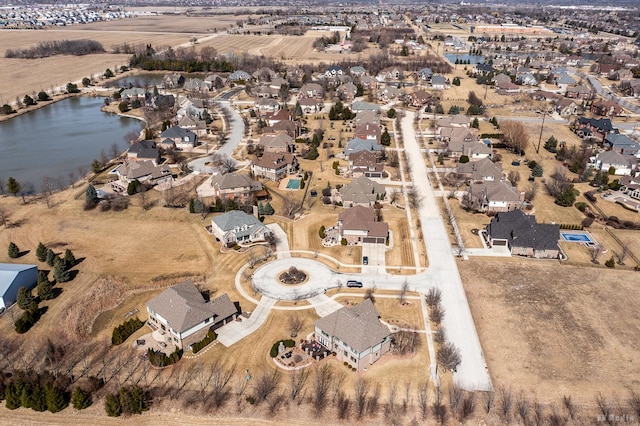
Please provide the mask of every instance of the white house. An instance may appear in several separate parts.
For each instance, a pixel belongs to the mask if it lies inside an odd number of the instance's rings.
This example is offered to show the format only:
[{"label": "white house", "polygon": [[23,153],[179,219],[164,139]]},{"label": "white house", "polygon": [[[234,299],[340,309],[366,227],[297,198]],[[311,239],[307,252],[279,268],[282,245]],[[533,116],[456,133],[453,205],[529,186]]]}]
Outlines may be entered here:
[{"label": "white house", "polygon": [[636,159],[634,156],[622,154],[616,151],[610,150],[611,151],[606,151],[599,154],[595,157],[595,166],[597,170],[604,171],[608,171],[612,166],[615,170],[613,174],[621,176],[629,176],[636,167]]},{"label": "white house", "polygon": [[238,210],[233,210],[212,218],[212,234],[226,246],[232,246],[236,244],[259,242],[265,241],[267,236],[271,234],[271,230],[267,227],[255,217]]}]

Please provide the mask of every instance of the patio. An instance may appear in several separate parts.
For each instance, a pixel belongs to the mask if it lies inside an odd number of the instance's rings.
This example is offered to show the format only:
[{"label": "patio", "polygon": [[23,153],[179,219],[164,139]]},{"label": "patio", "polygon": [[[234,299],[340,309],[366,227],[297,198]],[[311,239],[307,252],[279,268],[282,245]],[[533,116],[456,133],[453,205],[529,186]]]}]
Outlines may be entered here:
[{"label": "patio", "polygon": [[169,341],[168,333],[159,330],[155,330],[150,333],[145,334],[132,342],[132,347],[146,355],[147,350],[150,348],[156,351],[160,351],[168,355],[172,353],[176,350],[176,346]]}]

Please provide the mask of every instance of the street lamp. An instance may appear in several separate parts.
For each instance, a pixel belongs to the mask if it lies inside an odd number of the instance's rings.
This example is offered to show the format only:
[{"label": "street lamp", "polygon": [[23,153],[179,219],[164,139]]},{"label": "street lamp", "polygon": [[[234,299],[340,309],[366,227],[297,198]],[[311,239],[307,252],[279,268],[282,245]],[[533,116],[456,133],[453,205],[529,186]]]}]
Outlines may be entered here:
[{"label": "street lamp", "polygon": [[547,113],[546,108],[543,112],[543,117],[540,132],[539,136],[539,140],[536,148],[536,152],[538,155],[540,147],[541,143],[541,139],[543,131],[545,118]]}]

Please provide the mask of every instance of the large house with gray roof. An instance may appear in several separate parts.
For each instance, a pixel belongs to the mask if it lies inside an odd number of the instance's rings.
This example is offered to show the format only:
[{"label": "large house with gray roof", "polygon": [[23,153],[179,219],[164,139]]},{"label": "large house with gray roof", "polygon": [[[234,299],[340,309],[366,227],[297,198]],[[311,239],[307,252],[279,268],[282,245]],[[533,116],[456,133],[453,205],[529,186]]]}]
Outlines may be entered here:
[{"label": "large house with gray roof", "polygon": [[391,333],[388,327],[381,323],[379,314],[370,298],[352,307],[344,307],[314,322],[315,340],[330,350],[336,353],[336,358],[342,362],[346,362],[359,371],[363,371],[391,350]]},{"label": "large house with gray roof", "polygon": [[212,233],[224,246],[233,246],[237,244],[260,242],[265,241],[267,236],[271,234],[271,230],[267,227],[255,217],[238,210],[233,210],[212,218]]},{"label": "large house with gray roof", "polygon": [[166,343],[171,344],[179,348],[186,349],[192,344],[201,341],[210,330],[214,330],[234,320],[238,313],[238,309],[226,294],[207,302],[191,280],[187,280],[171,287],[147,302],[146,307],[148,315],[148,325],[155,330],[159,330]]},{"label": "large house with gray roof", "polygon": [[558,246],[560,235],[559,225],[555,224],[537,224],[534,215],[528,215],[519,209],[507,212],[500,212],[494,217],[486,228],[487,238],[492,246],[505,246],[509,248],[512,255],[516,255],[537,258],[558,258],[560,255],[560,250]]},{"label": "large house with gray roof", "polygon": [[189,130],[181,128],[180,126],[174,126],[169,128],[162,132],[160,136],[163,141],[167,139],[175,144],[175,147],[184,150],[189,150],[194,148],[197,144],[197,135]]},{"label": "large house with gray roof", "polygon": [[350,207],[358,205],[367,207],[371,207],[378,201],[384,199],[386,191],[384,185],[375,182],[364,176],[360,176],[341,188],[340,193],[341,201],[345,207]]}]

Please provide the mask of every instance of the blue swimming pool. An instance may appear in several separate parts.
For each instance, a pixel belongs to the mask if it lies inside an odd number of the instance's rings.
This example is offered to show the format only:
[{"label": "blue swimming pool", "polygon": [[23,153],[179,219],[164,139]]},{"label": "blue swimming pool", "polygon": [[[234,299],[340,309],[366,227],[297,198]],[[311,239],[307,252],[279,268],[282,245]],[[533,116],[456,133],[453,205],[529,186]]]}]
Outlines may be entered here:
[{"label": "blue swimming pool", "polygon": [[299,189],[300,187],[300,185],[301,179],[289,179],[289,180],[286,187],[288,189]]},{"label": "blue swimming pool", "polygon": [[570,242],[591,243],[595,243],[588,233],[566,232],[561,232],[561,236],[564,241]]}]

